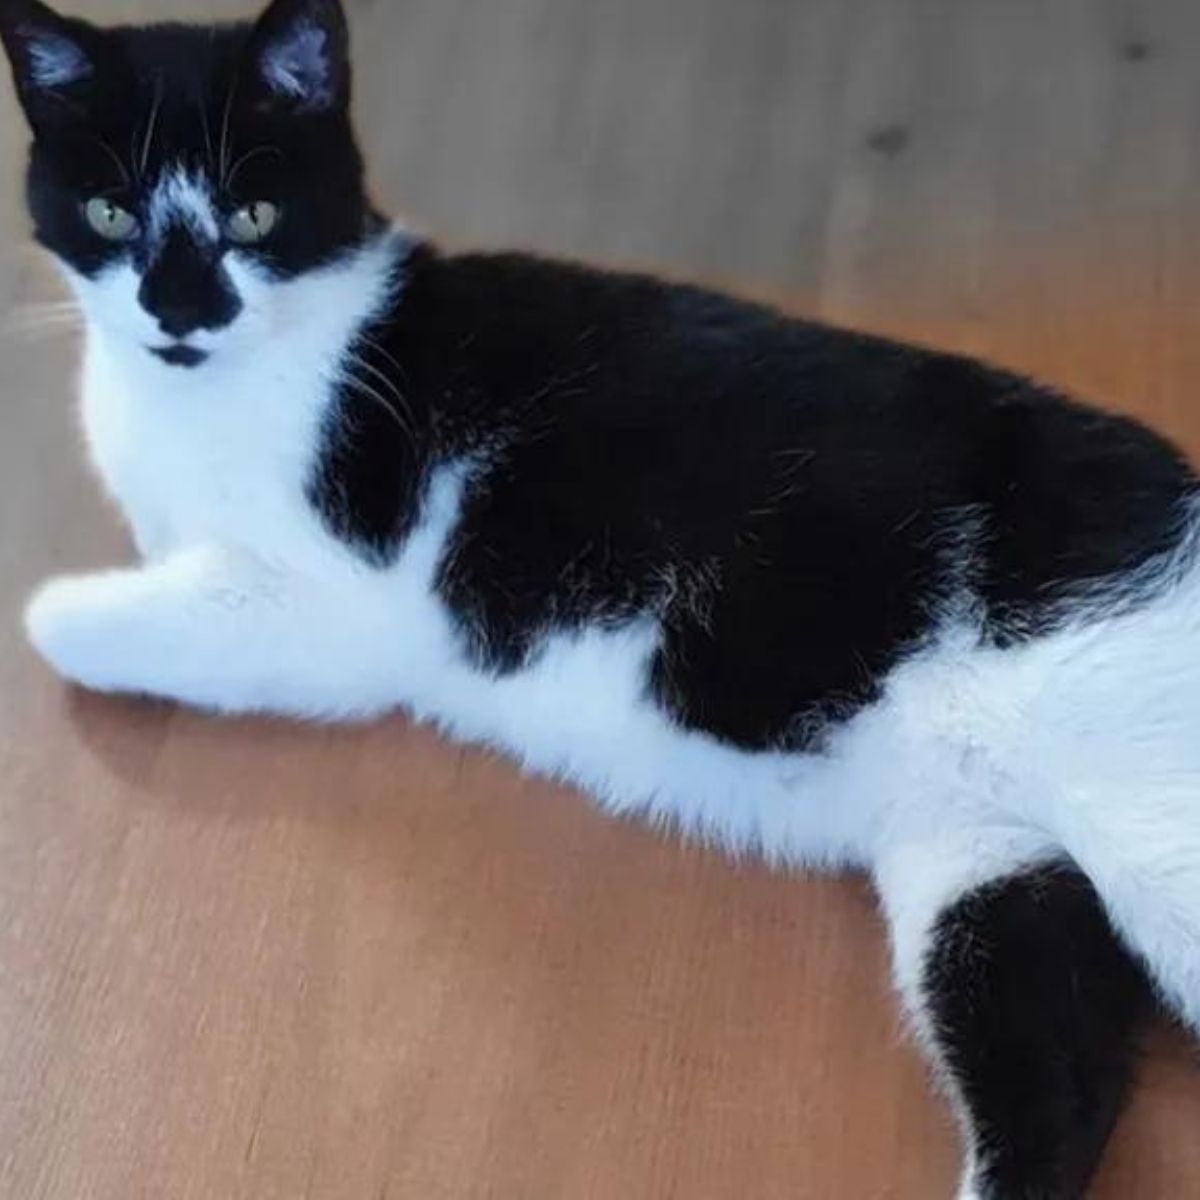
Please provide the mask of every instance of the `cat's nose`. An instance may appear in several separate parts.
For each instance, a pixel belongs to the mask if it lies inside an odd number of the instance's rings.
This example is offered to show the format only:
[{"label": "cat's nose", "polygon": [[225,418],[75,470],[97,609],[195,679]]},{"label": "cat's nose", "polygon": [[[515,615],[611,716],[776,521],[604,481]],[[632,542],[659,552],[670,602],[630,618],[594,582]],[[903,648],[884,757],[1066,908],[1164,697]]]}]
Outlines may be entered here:
[{"label": "cat's nose", "polygon": [[200,329],[217,330],[229,325],[241,311],[242,304],[226,272],[212,254],[197,246],[183,233],[173,231],[143,276],[138,297],[141,307],[157,321],[163,333],[172,339],[181,339]]},{"label": "cat's nose", "polygon": [[152,269],[143,282],[139,296],[142,308],[156,319],[163,334],[174,339],[181,339],[198,330],[218,330],[230,324],[241,310],[241,302],[221,274],[214,272],[189,278]]},{"label": "cat's nose", "polygon": [[160,303],[153,312],[163,333],[172,338],[181,339],[203,327],[207,321],[204,307],[196,303],[185,301],[170,303]]},{"label": "cat's nose", "polygon": [[217,330],[231,324],[243,306],[222,273],[213,272],[200,276],[188,277],[152,269],[143,281],[139,296],[142,308],[156,319],[163,334],[174,339],[181,339],[198,330]]}]

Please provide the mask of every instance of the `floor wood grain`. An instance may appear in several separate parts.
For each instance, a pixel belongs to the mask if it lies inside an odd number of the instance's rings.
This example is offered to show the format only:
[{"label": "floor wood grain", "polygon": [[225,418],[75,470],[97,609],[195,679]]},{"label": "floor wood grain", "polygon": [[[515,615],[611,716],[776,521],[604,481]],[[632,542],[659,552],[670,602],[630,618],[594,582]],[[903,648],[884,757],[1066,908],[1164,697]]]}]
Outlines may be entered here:
[{"label": "floor wood grain", "polygon": [[[122,560],[126,543],[79,462],[68,401],[74,343],[19,307],[49,293],[37,257],[24,251],[14,183],[3,194],[0,296],[7,314],[0,350],[0,1193],[11,1200],[829,1200],[950,1200],[955,1170],[952,1130],[901,1030],[888,990],[883,935],[864,886],[852,880],[777,877],[600,817],[580,799],[397,721],[357,731],[209,722],[181,711],[70,694],[49,678],[21,642],[16,614],[29,587],[49,572]],[[809,313],[987,355],[1154,421],[1200,453],[1200,6],[1181,0],[359,0],[354,4],[362,121],[381,196],[456,244],[512,243],[730,283]],[[1148,1052],[1138,1099],[1116,1138],[1096,1194],[1103,1200],[1200,1195],[1200,1077],[1182,1040],[1162,1034]],[[184,17],[198,7],[175,0],[88,0],[89,15]],[[4,93],[5,161],[14,162],[21,139]]]}]

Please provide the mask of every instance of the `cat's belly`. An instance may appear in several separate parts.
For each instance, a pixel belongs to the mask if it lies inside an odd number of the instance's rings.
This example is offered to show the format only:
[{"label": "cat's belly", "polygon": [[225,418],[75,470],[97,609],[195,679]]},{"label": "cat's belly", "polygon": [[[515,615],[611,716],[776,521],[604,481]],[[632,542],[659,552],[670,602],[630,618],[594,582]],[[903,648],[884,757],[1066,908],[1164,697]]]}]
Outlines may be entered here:
[{"label": "cat's belly", "polygon": [[598,625],[548,634],[525,667],[501,673],[481,669],[468,650],[462,629],[439,595],[435,580],[448,535],[457,517],[460,481],[448,473],[434,484],[424,522],[412,536],[397,562],[384,572],[350,572],[342,575],[340,608],[353,616],[347,632],[363,665],[353,677],[361,695],[348,697],[349,707],[371,712],[399,705],[457,739],[497,747],[524,768],[574,784],[613,812],[635,814],[734,850],[759,852],[776,861],[831,864],[867,864],[905,780],[917,774],[925,786],[946,770],[931,763],[929,754],[942,755],[943,741],[908,716],[920,707],[921,684],[860,713],[831,735],[821,753],[744,749],[699,730],[682,727],[657,704],[648,687],[649,666],[661,633],[656,619],[649,614],[618,628]]},{"label": "cat's belly", "polygon": [[828,863],[864,863],[877,796],[851,786],[860,761],[841,756],[747,751],[675,724],[647,694],[647,667],[656,642],[656,627],[648,620],[617,631],[595,630],[550,638],[529,667],[500,677],[481,673],[456,654],[410,671],[402,686],[404,703],[416,716],[433,721],[454,738],[498,747],[526,769],[575,784],[616,813],[631,813],[736,850],[758,851],[780,860]]},{"label": "cat's belly", "polygon": [[1037,722],[1044,718],[1038,699],[1057,660],[1052,647],[998,653],[980,647],[970,629],[954,630],[894,670],[879,701],[828,730],[820,751],[748,750],[677,723],[655,700],[648,686],[649,666],[661,634],[649,616],[618,630],[597,628],[549,637],[527,667],[501,676],[479,671],[463,653],[449,613],[429,594],[419,606],[405,605],[406,619],[395,631],[396,658],[381,686],[394,688],[395,702],[459,740],[495,746],[528,770],[574,784],[614,813],[634,815],[739,853],[756,853],[777,864],[869,867],[882,847],[948,825],[1036,828],[1049,813],[1060,757],[1035,756]]},{"label": "cat's belly", "polygon": [[465,656],[450,616],[426,582],[403,604],[406,663],[396,663],[400,703],[457,738],[497,746],[528,769],[574,783],[617,813],[635,813],[736,850],[755,850],[778,862],[869,865],[879,848],[957,821],[970,828],[1024,830],[1038,843],[1083,801],[1095,808],[1125,808],[1145,789],[1196,784],[1200,770],[1200,570],[1137,609],[1076,623],[1013,648],[987,646],[971,626],[953,627],[897,667],[886,681],[879,701],[830,731],[821,752],[748,751],[677,723],[658,706],[647,688],[648,668],[660,631],[650,616],[620,628],[551,635],[526,668],[498,676],[478,671]]}]

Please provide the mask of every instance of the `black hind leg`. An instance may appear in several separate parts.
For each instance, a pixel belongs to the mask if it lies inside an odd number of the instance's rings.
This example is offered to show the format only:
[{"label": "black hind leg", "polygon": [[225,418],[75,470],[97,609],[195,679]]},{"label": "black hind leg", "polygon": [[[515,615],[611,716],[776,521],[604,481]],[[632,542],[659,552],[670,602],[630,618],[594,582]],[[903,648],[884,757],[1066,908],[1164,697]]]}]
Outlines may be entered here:
[{"label": "black hind leg", "polygon": [[1141,969],[1116,938],[1089,880],[1070,864],[1050,863],[1022,868],[936,901],[924,919],[896,892],[908,871],[882,872],[884,896],[896,933],[897,969],[918,1029],[957,1109],[964,1132],[968,1162],[961,1200],[1076,1200],[1085,1193],[1127,1092],[1139,1037],[1153,1009],[1152,991]]}]

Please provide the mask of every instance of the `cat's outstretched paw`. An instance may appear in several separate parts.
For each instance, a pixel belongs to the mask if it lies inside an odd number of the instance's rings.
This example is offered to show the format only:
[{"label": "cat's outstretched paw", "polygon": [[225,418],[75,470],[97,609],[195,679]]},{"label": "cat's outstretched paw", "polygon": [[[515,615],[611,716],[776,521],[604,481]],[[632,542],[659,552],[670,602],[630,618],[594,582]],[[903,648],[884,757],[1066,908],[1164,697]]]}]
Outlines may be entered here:
[{"label": "cat's outstretched paw", "polygon": [[43,659],[63,678],[93,690],[108,691],[119,689],[119,667],[129,652],[113,625],[104,577],[72,576],[49,580],[34,593],[25,609],[24,624],[30,642]]}]

